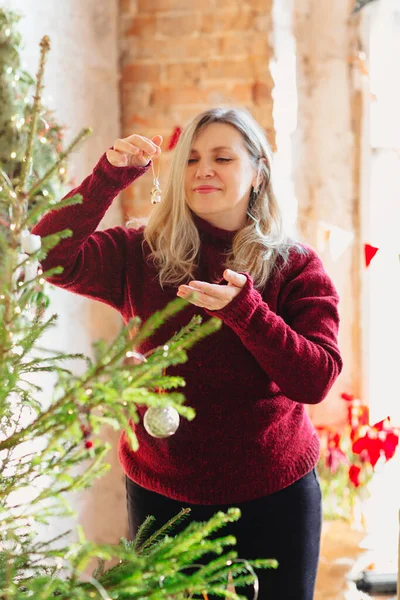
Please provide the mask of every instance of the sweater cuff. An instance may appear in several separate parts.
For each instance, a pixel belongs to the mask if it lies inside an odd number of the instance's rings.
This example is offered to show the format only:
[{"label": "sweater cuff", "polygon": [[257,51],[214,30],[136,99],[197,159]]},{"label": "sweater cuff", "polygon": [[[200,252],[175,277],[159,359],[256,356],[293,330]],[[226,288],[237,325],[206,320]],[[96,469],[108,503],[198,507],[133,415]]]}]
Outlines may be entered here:
[{"label": "sweater cuff", "polygon": [[228,325],[236,330],[246,328],[249,320],[256,309],[261,303],[265,304],[260,294],[253,286],[253,279],[248,273],[241,273],[246,276],[247,281],[239,293],[234,297],[232,301],[223,308],[219,310],[214,310],[204,309],[210,316],[214,316],[220,318],[224,324]]},{"label": "sweater cuff", "polygon": [[121,191],[130,185],[134,181],[149,170],[151,163],[151,161],[146,165],[142,167],[133,166],[123,167],[116,167],[109,162],[105,153],[104,153],[94,168],[94,173],[99,174],[103,179],[107,178],[110,184]]}]

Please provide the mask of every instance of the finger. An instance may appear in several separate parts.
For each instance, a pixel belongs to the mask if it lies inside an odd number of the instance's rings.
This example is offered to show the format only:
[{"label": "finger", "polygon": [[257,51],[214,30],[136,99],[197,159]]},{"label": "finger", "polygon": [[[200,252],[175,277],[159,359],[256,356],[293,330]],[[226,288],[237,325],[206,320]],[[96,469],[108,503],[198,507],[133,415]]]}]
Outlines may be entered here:
[{"label": "finger", "polygon": [[161,146],[163,141],[163,137],[161,135],[157,135],[152,138],[152,142],[158,147],[160,152],[161,152]]},{"label": "finger", "polygon": [[107,157],[111,163],[115,166],[133,166],[140,167],[145,166],[149,163],[150,157],[143,154],[138,148],[131,146],[131,148],[127,148],[124,144],[117,142],[123,142],[123,140],[118,140],[114,145],[114,149],[109,149],[109,152],[107,153]]},{"label": "finger", "polygon": [[139,153],[139,148],[133,144],[126,141],[126,140],[122,139],[118,139],[114,142],[113,149],[116,151],[129,154],[136,155]]},{"label": "finger", "polygon": [[180,297],[185,299],[192,303],[197,305],[199,298],[202,294],[199,290],[194,290],[188,286],[180,286],[177,291],[177,295]]},{"label": "finger", "polygon": [[223,287],[219,285],[215,284],[211,284],[206,282],[196,281],[191,281],[188,286],[182,286],[191,289],[195,289],[212,297],[219,298],[223,296],[226,291],[226,286]]},{"label": "finger", "polygon": [[203,294],[203,293],[199,288],[195,288],[187,285],[180,285],[178,288],[178,292],[183,295],[187,298],[191,297],[194,299],[198,298],[199,296]]},{"label": "finger", "polygon": [[110,164],[117,167],[123,167],[128,165],[128,158],[125,154],[121,154],[120,152],[110,149],[106,151],[106,156]]},{"label": "finger", "polygon": [[191,304],[200,308],[205,308],[213,310],[213,303],[214,299],[204,294],[202,295],[198,293],[193,293],[188,294],[182,291],[177,291],[177,296],[182,298],[186,300]]},{"label": "finger", "polygon": [[143,136],[138,135],[134,134],[130,136],[121,141],[129,142],[128,143],[135,146],[140,150],[146,154],[150,156],[160,152],[159,146],[154,143],[149,139]]},{"label": "finger", "polygon": [[243,288],[247,281],[246,275],[241,274],[233,271],[229,269],[226,269],[223,275],[225,280],[232,285],[236,287]]}]

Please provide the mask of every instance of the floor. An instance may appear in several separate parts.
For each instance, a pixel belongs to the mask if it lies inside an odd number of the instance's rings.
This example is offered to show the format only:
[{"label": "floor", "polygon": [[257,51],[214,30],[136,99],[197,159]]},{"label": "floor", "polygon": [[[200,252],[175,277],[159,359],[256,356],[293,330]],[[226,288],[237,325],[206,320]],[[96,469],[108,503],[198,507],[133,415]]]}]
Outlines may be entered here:
[{"label": "floor", "polygon": [[[357,590],[355,585],[351,580],[351,576],[363,570],[369,566],[373,566],[374,554],[367,548],[365,532],[353,530],[347,523],[339,521],[324,523],[321,548],[321,555],[314,600],[367,600],[372,597]],[[374,600],[396,600],[395,596],[391,597],[387,596],[373,596]],[[392,572],[397,568],[393,565],[389,565]]]},{"label": "floor", "polygon": [[[358,528],[339,521],[325,522],[323,526],[320,563],[314,600],[367,600],[371,597],[357,590],[350,577],[368,568],[372,568],[378,572],[387,572],[396,573],[398,569],[399,527],[399,503],[398,484],[400,472],[400,451],[398,451],[392,460],[377,469],[369,488],[370,496],[363,504],[363,519]],[[391,596],[378,597],[374,596],[374,600],[392,600]]]}]

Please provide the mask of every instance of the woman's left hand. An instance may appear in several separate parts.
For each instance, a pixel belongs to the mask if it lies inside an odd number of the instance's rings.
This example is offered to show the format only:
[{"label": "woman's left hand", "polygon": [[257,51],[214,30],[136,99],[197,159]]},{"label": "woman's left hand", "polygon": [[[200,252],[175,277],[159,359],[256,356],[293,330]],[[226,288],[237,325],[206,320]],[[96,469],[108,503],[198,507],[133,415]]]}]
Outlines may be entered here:
[{"label": "woman's left hand", "polygon": [[224,279],[228,282],[228,285],[212,284],[206,282],[196,281],[192,281],[187,285],[180,285],[177,294],[178,296],[187,300],[196,306],[212,310],[219,310],[227,306],[240,292],[247,280],[245,275],[226,269],[223,275]]}]

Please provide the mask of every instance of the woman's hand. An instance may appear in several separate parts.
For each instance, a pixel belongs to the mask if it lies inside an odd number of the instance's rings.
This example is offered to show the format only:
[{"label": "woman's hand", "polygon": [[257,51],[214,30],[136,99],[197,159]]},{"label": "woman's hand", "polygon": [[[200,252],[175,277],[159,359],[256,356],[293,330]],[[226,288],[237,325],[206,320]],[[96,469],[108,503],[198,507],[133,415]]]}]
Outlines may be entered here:
[{"label": "woman's hand", "polygon": [[110,163],[117,167],[135,166],[140,167],[146,166],[150,160],[161,153],[161,146],[163,139],[160,135],[155,136],[151,139],[138,135],[134,134],[124,139],[118,139],[114,142],[113,149],[109,149],[106,153],[107,158]]},{"label": "woman's hand", "polygon": [[177,294],[178,296],[187,300],[197,306],[211,310],[220,310],[229,304],[240,292],[247,280],[245,275],[226,269],[223,275],[224,279],[228,282],[228,285],[213,284],[197,281],[192,281],[187,285],[180,285]]}]

